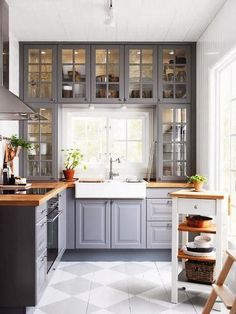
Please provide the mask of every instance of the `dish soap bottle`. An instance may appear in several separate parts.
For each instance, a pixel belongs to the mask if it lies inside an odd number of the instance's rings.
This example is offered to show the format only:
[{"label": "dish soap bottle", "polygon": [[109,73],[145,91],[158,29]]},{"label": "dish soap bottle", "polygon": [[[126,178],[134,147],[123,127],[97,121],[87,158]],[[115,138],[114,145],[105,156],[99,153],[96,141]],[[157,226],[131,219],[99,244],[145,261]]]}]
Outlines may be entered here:
[{"label": "dish soap bottle", "polygon": [[3,167],[3,185],[7,185],[9,182],[9,170],[6,162],[4,162]]}]

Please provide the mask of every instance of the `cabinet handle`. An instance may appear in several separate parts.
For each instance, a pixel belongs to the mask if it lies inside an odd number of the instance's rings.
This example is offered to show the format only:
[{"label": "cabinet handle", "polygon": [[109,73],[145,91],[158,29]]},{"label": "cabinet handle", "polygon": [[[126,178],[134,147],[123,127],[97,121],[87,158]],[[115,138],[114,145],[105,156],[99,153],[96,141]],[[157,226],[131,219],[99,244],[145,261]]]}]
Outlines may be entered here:
[{"label": "cabinet handle", "polygon": [[84,98],[85,101],[87,101],[87,98]]},{"label": "cabinet handle", "polygon": [[42,212],[39,213],[44,214],[42,213],[46,212],[47,209],[46,208],[40,211]]},{"label": "cabinet handle", "polygon": [[43,227],[43,226],[47,224],[47,221],[43,222],[40,226],[42,229]]},{"label": "cabinet handle", "polygon": [[194,205],[194,209],[198,209],[198,205]]},{"label": "cabinet handle", "polygon": [[172,224],[170,223],[167,224],[167,229],[171,229],[172,228]]},{"label": "cabinet handle", "polygon": [[168,202],[167,200],[167,205],[170,206],[172,206],[172,201],[170,199]]}]

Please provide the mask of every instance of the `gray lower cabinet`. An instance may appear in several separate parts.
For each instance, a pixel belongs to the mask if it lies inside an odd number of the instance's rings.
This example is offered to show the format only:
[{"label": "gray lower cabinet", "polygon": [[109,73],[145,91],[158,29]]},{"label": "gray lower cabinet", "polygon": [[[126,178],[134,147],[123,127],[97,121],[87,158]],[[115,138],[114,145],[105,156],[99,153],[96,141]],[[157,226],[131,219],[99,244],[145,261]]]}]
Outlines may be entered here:
[{"label": "gray lower cabinet", "polygon": [[112,248],[146,248],[146,206],[144,200],[116,200],[112,202]]},{"label": "gray lower cabinet", "polygon": [[171,222],[147,222],[147,248],[158,248],[167,249],[171,248],[171,234],[172,226]]},{"label": "gray lower cabinet", "polygon": [[69,249],[75,249],[75,203],[76,205],[75,196],[75,188],[68,188],[66,192],[66,248]]},{"label": "gray lower cabinet", "polygon": [[76,211],[75,215],[76,225],[75,240],[76,248],[110,248],[110,200],[76,200]]},{"label": "gray lower cabinet", "polygon": [[66,248],[66,220],[67,216],[66,209],[66,190],[64,190],[60,193],[59,194],[59,212],[60,216],[59,217],[59,237],[58,241],[59,249],[59,254],[63,254]]}]

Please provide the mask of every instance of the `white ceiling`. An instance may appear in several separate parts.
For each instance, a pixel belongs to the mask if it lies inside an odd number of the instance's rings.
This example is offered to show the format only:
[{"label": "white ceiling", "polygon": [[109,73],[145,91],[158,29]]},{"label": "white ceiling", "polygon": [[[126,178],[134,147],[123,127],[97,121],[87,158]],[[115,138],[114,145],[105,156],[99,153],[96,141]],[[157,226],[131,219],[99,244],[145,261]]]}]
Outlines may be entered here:
[{"label": "white ceiling", "polygon": [[213,19],[226,0],[113,0],[113,5],[115,12],[116,24],[114,28],[105,24],[105,3],[108,0],[7,0],[10,8],[10,30],[19,41],[196,41],[204,31],[208,25]]}]

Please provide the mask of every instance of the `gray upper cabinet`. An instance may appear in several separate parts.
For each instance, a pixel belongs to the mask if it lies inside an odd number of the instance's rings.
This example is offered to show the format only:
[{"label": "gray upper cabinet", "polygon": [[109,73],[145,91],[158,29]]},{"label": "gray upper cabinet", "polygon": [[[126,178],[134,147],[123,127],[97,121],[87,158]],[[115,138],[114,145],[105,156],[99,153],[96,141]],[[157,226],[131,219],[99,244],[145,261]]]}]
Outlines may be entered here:
[{"label": "gray upper cabinet", "polygon": [[110,202],[105,200],[76,200],[76,248],[110,248]]},{"label": "gray upper cabinet", "polygon": [[157,150],[158,148],[157,157],[157,178],[161,180],[186,180],[186,176],[191,174],[191,145],[190,140],[191,136],[190,131],[190,109],[189,105],[173,105],[163,104],[158,106],[158,141]]},{"label": "gray upper cabinet", "polygon": [[29,121],[25,122],[24,121],[23,132],[24,137],[32,144],[31,149],[27,150],[24,150],[24,157],[22,161],[24,167],[20,167],[23,176],[28,178],[30,180],[51,180],[57,178],[57,112],[57,104],[36,104],[34,103],[30,105],[38,112],[48,120]]},{"label": "gray upper cabinet", "polygon": [[58,101],[62,103],[86,103],[90,101],[90,45],[59,45],[58,54]]},{"label": "gray upper cabinet", "polygon": [[92,45],[91,78],[91,90],[92,102],[97,103],[122,103],[124,100],[124,46],[120,45]]},{"label": "gray upper cabinet", "polygon": [[112,248],[146,248],[146,204],[144,200],[116,200],[112,202]]},{"label": "gray upper cabinet", "polygon": [[161,45],[159,48],[159,101],[163,103],[189,103],[191,98],[191,66],[190,47],[188,46],[169,45],[165,46]]},{"label": "gray upper cabinet", "polygon": [[125,48],[125,102],[130,103],[155,103],[157,100],[157,63],[156,46],[144,45],[126,45]]},{"label": "gray upper cabinet", "polygon": [[57,98],[57,45],[44,45],[36,44],[34,45],[24,45],[23,60],[24,58],[24,83],[23,94],[22,96],[26,102],[31,103],[37,102],[37,103],[41,102],[48,103],[52,102],[56,102]]}]

